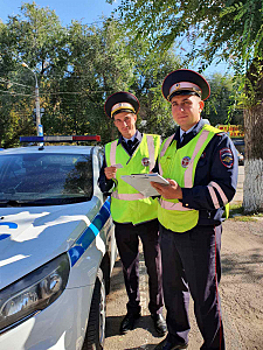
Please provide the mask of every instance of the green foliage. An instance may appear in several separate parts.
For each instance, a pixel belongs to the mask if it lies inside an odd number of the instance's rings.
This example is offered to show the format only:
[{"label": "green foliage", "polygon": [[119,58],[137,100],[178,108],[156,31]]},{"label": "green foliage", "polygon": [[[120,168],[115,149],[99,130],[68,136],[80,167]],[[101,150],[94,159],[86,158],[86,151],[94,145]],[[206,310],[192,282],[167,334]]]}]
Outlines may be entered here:
[{"label": "green foliage", "polygon": [[[124,0],[117,10],[122,20],[123,25],[131,30],[136,31],[138,37],[149,40],[151,46],[154,51],[166,50],[176,43],[178,48],[184,45],[191,48],[185,62],[185,66],[194,60],[198,59],[200,63],[199,72],[203,70],[212,62],[231,61],[236,71],[236,75],[241,77],[255,68],[255,61],[263,61],[263,5],[262,0],[230,0],[226,1],[214,0],[198,0],[184,1],[164,0],[150,1]],[[262,98],[263,94],[253,94],[253,89],[257,90],[259,84],[250,76],[245,76],[245,80],[239,81],[246,90],[247,100],[243,100],[244,104],[251,102],[251,97]],[[256,73],[260,81],[262,77],[262,67]]]},{"label": "green foliage", "polygon": [[206,78],[209,82],[211,89],[211,94],[209,99],[205,102],[205,106],[203,112],[203,118],[209,119],[211,125],[215,126],[218,124],[228,124],[226,123],[234,124],[243,125],[243,108],[236,106],[240,93],[238,92],[236,87],[237,83],[235,79],[228,75],[223,77],[220,73],[216,73],[211,76]]},{"label": "green foliage", "polygon": [[[130,91],[138,97],[141,107],[138,120],[138,128],[144,132],[161,134],[164,138],[173,132],[175,125],[172,119],[170,105],[161,94],[161,85],[165,76],[182,65],[181,59],[171,50],[152,50],[153,41],[157,38],[151,36],[151,31],[142,25],[136,30],[126,29],[120,21],[107,19],[99,26],[89,26],[77,21],[72,21],[68,27],[63,27],[55,12],[47,8],[40,8],[35,3],[25,4],[21,8],[21,14],[9,17],[7,24],[0,23],[0,147],[12,147],[18,145],[19,136],[36,134],[32,116],[35,104],[35,76],[38,80],[41,102],[41,106],[44,110],[41,120],[46,134],[101,134],[103,144],[117,137],[117,132],[111,120],[105,116],[103,106],[106,98],[114,92],[123,90]],[[221,76],[214,75],[208,79],[212,85],[212,95],[206,106],[204,117],[209,118],[213,126],[226,120],[226,106],[229,102],[229,95],[233,94],[233,85],[230,77],[223,82]],[[174,5],[172,1],[168,1],[168,8],[163,0],[147,4],[142,1],[137,1],[142,7],[149,26],[153,29],[151,10],[156,14],[158,23],[164,34],[168,23],[186,28],[185,23],[178,21],[179,9],[186,9],[188,3]],[[158,6],[166,11],[166,23],[164,20]],[[197,5],[198,1],[190,1],[192,8]],[[171,29],[166,39],[171,38],[174,34]],[[26,62],[30,70],[21,66],[22,62]],[[132,23],[136,19],[136,15],[130,19]],[[122,1],[128,6],[129,1]],[[145,35],[149,35],[145,41]]]},{"label": "green foliage", "polygon": [[30,4],[23,4],[21,7],[21,15],[14,16],[10,17],[6,25],[1,22],[0,29],[0,50],[1,54],[0,63],[0,88],[1,92],[0,99],[0,113],[3,118],[0,125],[1,145],[7,147],[18,145],[18,140],[20,135],[26,133],[32,133],[34,127],[32,117],[34,105],[35,78],[33,73],[22,67],[22,61],[26,62],[35,72],[40,84],[42,77],[46,74],[47,68],[51,69],[57,62],[61,47],[57,44],[62,42],[63,30],[57,17],[53,11],[38,8],[35,3]]},{"label": "green foliage", "polygon": [[[178,61],[174,54],[157,55],[148,62],[146,58],[150,46],[144,41],[135,42],[133,34],[128,35],[119,23],[111,19],[105,20],[102,26],[88,26],[77,21],[73,21],[67,28],[63,27],[55,13],[48,8],[41,8],[34,3],[21,5],[21,14],[9,17],[7,24],[0,23],[0,114],[2,118],[0,122],[1,147],[18,146],[18,137],[24,134],[31,134],[36,132],[32,116],[35,103],[35,77],[38,81],[41,101],[41,106],[44,110],[41,120],[45,134],[101,134],[103,143],[109,141],[117,136],[117,132],[110,119],[106,117],[103,107],[106,97],[113,93],[122,90],[130,91],[136,94],[141,101],[142,106],[139,121],[144,120],[148,123],[140,128],[151,132],[167,134],[170,129],[170,111],[169,106],[162,97],[160,93],[160,88],[163,77],[172,69],[178,67]],[[26,62],[30,70],[21,66],[22,62]],[[149,69],[149,63],[153,68]]]},{"label": "green foliage", "polygon": [[230,209],[229,218],[230,220],[246,222],[256,222],[261,218],[263,217],[263,213],[261,213],[257,211],[251,212],[247,212],[243,206],[242,207],[242,203],[238,204],[230,204]]}]

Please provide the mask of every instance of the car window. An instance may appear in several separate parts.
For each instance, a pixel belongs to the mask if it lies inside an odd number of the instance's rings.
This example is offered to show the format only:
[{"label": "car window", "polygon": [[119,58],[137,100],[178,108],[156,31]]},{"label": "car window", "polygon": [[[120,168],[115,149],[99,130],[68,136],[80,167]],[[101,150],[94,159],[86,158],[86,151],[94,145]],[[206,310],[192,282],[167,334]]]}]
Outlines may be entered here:
[{"label": "car window", "polygon": [[92,163],[90,155],[70,154],[37,154],[1,155],[0,160],[0,204],[10,201],[17,202],[17,204],[24,204],[20,202],[25,202],[33,204],[62,204],[78,202],[91,199],[93,192],[93,182]]}]

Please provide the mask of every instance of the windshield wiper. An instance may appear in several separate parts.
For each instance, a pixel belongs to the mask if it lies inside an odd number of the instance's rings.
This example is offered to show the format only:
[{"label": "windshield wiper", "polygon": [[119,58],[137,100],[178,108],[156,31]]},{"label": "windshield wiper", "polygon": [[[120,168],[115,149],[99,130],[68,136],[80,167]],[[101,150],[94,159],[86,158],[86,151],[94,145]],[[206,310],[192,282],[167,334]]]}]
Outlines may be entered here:
[{"label": "windshield wiper", "polygon": [[82,196],[78,197],[73,197],[53,198],[44,198],[36,200],[29,201],[11,200],[0,200],[0,207],[15,207],[34,206],[39,206],[58,205],[69,204],[82,202],[89,201],[91,198],[87,196],[84,197]]},{"label": "windshield wiper", "polygon": [[75,197],[61,197],[49,198],[45,198],[29,202],[29,205],[42,205],[40,206],[49,205],[62,205],[67,204],[78,203],[82,202],[89,201],[91,198],[87,196],[79,196]]},{"label": "windshield wiper", "polygon": [[27,204],[27,202],[15,200],[0,200],[0,207],[20,207],[25,206],[23,205]]}]

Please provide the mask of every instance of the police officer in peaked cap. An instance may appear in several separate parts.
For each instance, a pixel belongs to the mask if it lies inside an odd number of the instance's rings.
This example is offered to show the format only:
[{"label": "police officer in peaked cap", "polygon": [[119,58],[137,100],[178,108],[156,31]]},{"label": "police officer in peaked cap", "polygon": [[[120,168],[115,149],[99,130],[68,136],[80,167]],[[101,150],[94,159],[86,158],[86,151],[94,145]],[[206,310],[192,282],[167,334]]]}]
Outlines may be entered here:
[{"label": "police officer in peaked cap", "polygon": [[180,69],[169,74],[164,80],[162,87],[163,96],[171,105],[173,118],[180,128],[163,142],[161,146],[157,163],[153,171],[158,172],[170,182],[166,186],[156,183],[151,183],[161,196],[158,205],[158,218],[160,225],[161,247],[163,270],[163,280],[165,304],[167,311],[167,324],[168,332],[166,338],[154,349],[161,350],[186,349],[188,345],[188,334],[190,330],[188,311],[190,294],[194,301],[194,309],[196,320],[203,338],[201,349],[212,350],[225,350],[225,345],[218,285],[220,281],[221,273],[220,253],[223,215],[236,192],[238,164],[234,146],[228,135],[203,121],[201,114],[204,107],[204,101],[209,97],[210,89],[208,82],[198,73],[188,69]]},{"label": "police officer in peaked cap", "polygon": [[115,233],[117,245],[123,267],[126,291],[128,296],[127,313],[120,325],[120,333],[124,334],[134,328],[135,321],[140,317],[139,268],[139,236],[142,241],[145,261],[149,278],[150,301],[149,308],[155,329],[160,337],[166,333],[166,322],[162,316],[163,302],[162,273],[159,240],[159,227],[157,217],[157,199],[146,198],[131,186],[122,180],[121,176],[125,175],[149,173],[154,166],[160,147],[160,135],[143,134],[136,129],[137,114],[140,107],[138,99],[131,93],[122,91],[113,94],[106,101],[104,107],[106,115],[112,119],[120,134],[119,138],[105,145],[105,157],[104,164],[100,173],[99,186],[104,193],[111,193],[111,213],[115,226]]}]

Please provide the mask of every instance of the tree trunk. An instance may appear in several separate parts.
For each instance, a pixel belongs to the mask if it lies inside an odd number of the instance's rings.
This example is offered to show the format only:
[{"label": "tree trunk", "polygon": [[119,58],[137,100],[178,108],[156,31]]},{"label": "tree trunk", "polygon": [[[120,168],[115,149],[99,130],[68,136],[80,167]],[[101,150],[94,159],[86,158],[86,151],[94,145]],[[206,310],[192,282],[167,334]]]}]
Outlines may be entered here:
[{"label": "tree trunk", "polygon": [[244,111],[244,119],[245,141],[245,177],[243,195],[243,205],[245,212],[250,212],[254,211],[263,212],[263,104],[259,102],[259,104]]}]

